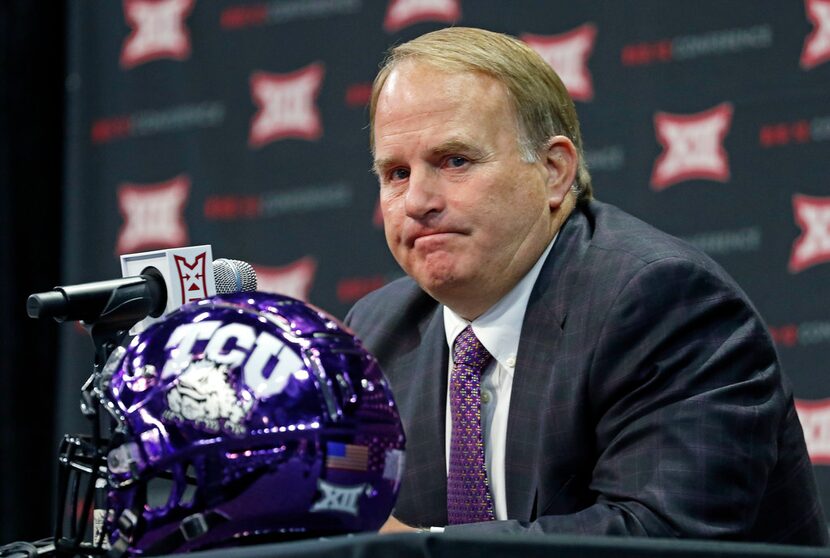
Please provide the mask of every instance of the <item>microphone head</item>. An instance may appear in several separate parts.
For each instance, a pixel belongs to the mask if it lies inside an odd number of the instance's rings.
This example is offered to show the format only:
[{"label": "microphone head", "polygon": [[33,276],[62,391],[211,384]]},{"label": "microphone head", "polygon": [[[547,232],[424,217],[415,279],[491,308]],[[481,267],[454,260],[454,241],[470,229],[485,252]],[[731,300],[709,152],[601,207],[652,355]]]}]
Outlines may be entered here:
[{"label": "microphone head", "polygon": [[257,280],[256,273],[252,266],[248,263],[243,261],[230,259],[221,258],[213,261],[213,266],[216,291],[217,294],[226,294],[240,292],[252,292],[257,290]]}]

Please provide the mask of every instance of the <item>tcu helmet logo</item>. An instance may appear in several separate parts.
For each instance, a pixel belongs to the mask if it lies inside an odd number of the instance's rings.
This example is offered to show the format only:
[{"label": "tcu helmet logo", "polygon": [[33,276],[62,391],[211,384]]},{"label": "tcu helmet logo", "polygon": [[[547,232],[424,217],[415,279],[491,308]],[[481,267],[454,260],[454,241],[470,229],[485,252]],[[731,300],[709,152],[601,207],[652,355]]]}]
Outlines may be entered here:
[{"label": "tcu helmet logo", "polygon": [[[257,396],[263,398],[281,393],[294,373],[305,368],[302,359],[278,338],[266,332],[257,333],[253,326],[237,323],[223,324],[219,321],[206,321],[180,325],[173,332],[169,338],[165,348],[171,352],[162,372],[162,379],[182,370],[182,375],[194,365],[194,347],[198,341],[207,341],[204,351],[204,360],[210,361],[217,369],[223,365],[230,369],[242,365],[242,381]],[[192,377],[194,381],[204,376],[194,372]]]},{"label": "tcu helmet logo", "polygon": [[186,175],[180,175],[172,179],[164,182],[148,184],[127,183],[120,185],[117,193],[119,208],[124,220],[124,224],[119,231],[116,246],[116,253],[133,252],[143,248],[173,247],[188,244],[188,235],[182,213],[189,194],[190,180]]},{"label": "tcu helmet logo", "polygon": [[797,413],[802,426],[809,455],[814,464],[830,465],[830,400],[808,401],[796,399],[795,404]]},{"label": "tcu helmet logo", "polygon": [[322,126],[320,116],[315,101],[323,79],[324,67],[323,63],[314,63],[300,70],[287,74],[271,74],[263,72],[255,72],[250,79],[252,97],[260,110],[252,119],[249,137],[249,145],[257,148],[278,139],[290,137],[308,140],[317,140],[322,134]]},{"label": "tcu helmet logo", "polygon": [[706,179],[727,182],[730,176],[727,154],[722,144],[729,130],[734,109],[730,103],[723,103],[713,108],[693,115],[677,115],[665,113],[657,113],[654,119],[657,138],[665,149],[656,161],[651,178],[651,188],[659,191],[679,182],[691,179]]},{"label": "tcu helmet logo", "polygon": [[321,498],[310,508],[310,512],[334,511],[349,514],[354,516],[358,516],[359,498],[371,488],[369,484],[362,484],[350,486],[337,485],[326,481],[322,479],[318,479],[317,487],[321,494]]},{"label": "tcu helmet logo", "polygon": [[788,267],[790,273],[797,273],[814,265],[830,261],[830,197],[821,198],[795,194],[792,199],[795,218],[798,225],[802,230],[802,234],[794,242]]},{"label": "tcu helmet logo", "polygon": [[206,253],[202,253],[195,257],[192,262],[188,262],[186,258],[176,254],[174,258],[181,286],[182,298],[181,304],[205,298],[208,296],[206,268]]},{"label": "tcu helmet logo", "polygon": [[205,430],[213,432],[227,431],[239,435],[244,433],[243,421],[253,404],[253,399],[240,399],[231,385],[228,376],[228,365],[217,365],[207,359],[191,363],[180,375],[177,382],[167,393],[168,408],[163,413],[164,418],[177,422],[191,422]]},{"label": "tcu helmet logo", "polygon": [[830,0],[805,0],[805,8],[809,19],[814,27],[813,31],[805,40],[799,63],[803,69],[808,70],[818,65],[830,60]]},{"label": "tcu helmet logo", "polygon": [[595,43],[597,28],[591,23],[587,23],[577,28],[562,34],[546,36],[527,34],[522,35],[521,39],[537,52],[557,73],[573,99],[579,101],[589,101],[593,99],[594,92],[591,75],[587,66],[587,61],[591,54]]},{"label": "tcu helmet logo", "polygon": [[190,56],[190,42],[189,35],[184,25],[184,20],[191,11],[195,0],[123,0],[125,18],[128,24],[133,30],[123,43],[120,59],[120,65],[127,69],[152,60],[162,58],[185,60]]},{"label": "tcu helmet logo", "polygon": [[461,17],[460,0],[391,0],[388,5],[383,25],[385,31],[392,33],[418,22],[425,21],[436,21],[450,23],[457,21]]},{"label": "tcu helmet logo", "polygon": [[315,259],[309,255],[290,264],[280,267],[254,266],[257,276],[257,282],[259,291],[276,293],[286,295],[302,301],[307,301],[316,271],[317,264]]}]

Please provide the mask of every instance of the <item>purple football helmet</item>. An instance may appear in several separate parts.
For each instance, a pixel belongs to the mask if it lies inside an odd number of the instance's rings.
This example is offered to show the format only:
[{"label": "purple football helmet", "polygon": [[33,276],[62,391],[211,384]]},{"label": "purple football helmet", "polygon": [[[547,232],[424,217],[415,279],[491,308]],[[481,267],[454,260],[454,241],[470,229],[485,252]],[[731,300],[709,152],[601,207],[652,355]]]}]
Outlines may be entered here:
[{"label": "purple football helmet", "polygon": [[[98,380],[95,397],[114,419],[111,439],[96,444],[85,438],[67,436],[60,459],[65,470],[98,474],[94,547],[110,548],[110,554],[150,555],[259,542],[377,530],[392,511],[403,469],[404,434],[394,399],[377,363],[348,329],[323,311],[289,297],[263,293],[240,293],[217,296],[186,305],[114,351]],[[62,487],[71,494],[74,485],[63,474]]]}]

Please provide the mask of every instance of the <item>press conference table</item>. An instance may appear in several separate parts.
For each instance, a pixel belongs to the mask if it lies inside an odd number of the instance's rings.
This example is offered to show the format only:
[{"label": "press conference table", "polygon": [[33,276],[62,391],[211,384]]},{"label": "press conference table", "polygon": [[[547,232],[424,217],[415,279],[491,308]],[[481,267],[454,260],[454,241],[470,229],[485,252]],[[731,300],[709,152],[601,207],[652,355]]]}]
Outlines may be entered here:
[{"label": "press conference table", "polygon": [[188,553],[187,558],[223,558],[231,555],[235,558],[329,558],[333,557],[412,558],[463,558],[467,557],[496,558],[577,558],[610,557],[634,558],[639,557],[714,558],[718,557],[741,558],[757,557],[772,558],[830,557],[830,548],[814,548],[766,544],[612,537],[596,537],[561,535],[505,535],[481,536],[423,533],[387,535],[366,534],[272,544]]}]

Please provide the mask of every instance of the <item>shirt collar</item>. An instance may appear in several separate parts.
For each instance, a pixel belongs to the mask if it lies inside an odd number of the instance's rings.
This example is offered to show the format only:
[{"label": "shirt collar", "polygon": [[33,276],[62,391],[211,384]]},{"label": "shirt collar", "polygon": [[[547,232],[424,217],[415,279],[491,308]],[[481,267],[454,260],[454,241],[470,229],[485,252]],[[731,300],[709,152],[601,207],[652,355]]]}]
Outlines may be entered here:
[{"label": "shirt collar", "polygon": [[512,290],[478,318],[470,322],[460,316],[447,306],[443,307],[444,324],[447,342],[451,354],[455,339],[468,325],[472,325],[473,331],[482,344],[500,365],[512,376],[515,365],[522,325],[529,297],[543,265],[558,236],[558,232],[529,272],[514,286]]}]

